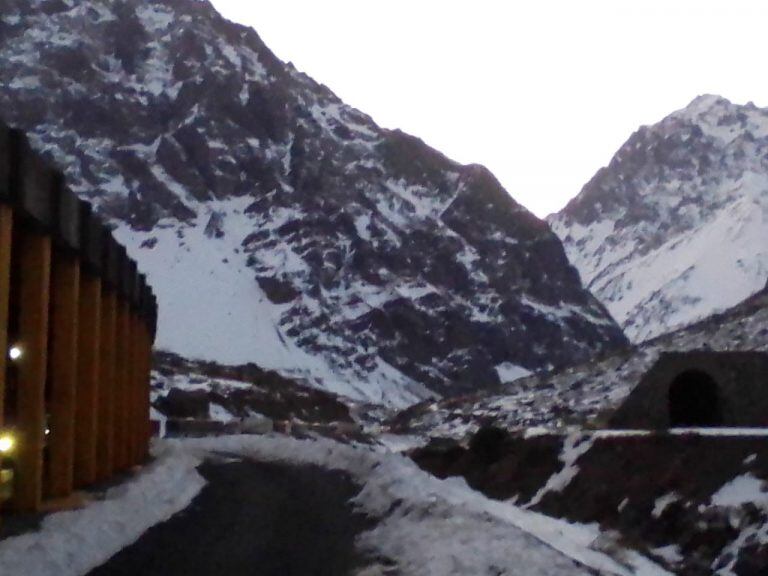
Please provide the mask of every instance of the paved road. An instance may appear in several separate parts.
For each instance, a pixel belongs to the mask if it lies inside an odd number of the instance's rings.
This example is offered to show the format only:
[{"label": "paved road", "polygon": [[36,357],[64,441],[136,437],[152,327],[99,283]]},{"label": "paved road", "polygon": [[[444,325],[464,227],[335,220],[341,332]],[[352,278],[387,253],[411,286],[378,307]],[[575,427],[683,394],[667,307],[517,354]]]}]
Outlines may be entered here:
[{"label": "paved road", "polygon": [[346,474],[309,467],[298,467],[242,461],[230,463],[207,463],[199,471],[209,482],[189,507],[169,520],[150,529],[136,543],[117,554],[104,565],[92,571],[89,576],[327,576],[343,576],[351,573],[364,562],[354,548],[355,536],[369,527],[367,518],[353,512],[348,502],[358,491]]}]

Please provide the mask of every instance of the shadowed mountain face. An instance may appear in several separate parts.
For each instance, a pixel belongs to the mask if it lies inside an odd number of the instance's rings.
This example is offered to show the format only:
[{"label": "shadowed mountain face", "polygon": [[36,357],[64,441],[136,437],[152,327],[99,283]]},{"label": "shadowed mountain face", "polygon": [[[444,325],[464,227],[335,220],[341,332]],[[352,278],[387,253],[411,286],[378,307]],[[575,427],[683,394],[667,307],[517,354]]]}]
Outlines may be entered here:
[{"label": "shadowed mountain face", "polygon": [[223,20],[207,1],[5,0],[0,18],[0,103],[6,120],[31,132],[33,144],[65,168],[73,190],[95,203],[148,274],[160,300],[159,346],[184,355],[227,363],[253,362],[342,394],[403,405],[434,392],[442,394],[496,385],[502,377],[578,362],[626,342],[620,330],[603,308],[582,286],[559,241],[547,225],[515,202],[484,167],[458,165],[412,136],[378,127],[368,116],[344,104],[325,87],[277,59],[253,31]]},{"label": "shadowed mountain face", "polygon": [[572,202],[549,220],[588,287],[600,298],[633,340],[643,340],[731,307],[763,287],[768,277],[768,111],[749,104],[741,107],[717,96],[701,96],[655,125],[642,127],[623,145],[606,168],[601,169]]}]

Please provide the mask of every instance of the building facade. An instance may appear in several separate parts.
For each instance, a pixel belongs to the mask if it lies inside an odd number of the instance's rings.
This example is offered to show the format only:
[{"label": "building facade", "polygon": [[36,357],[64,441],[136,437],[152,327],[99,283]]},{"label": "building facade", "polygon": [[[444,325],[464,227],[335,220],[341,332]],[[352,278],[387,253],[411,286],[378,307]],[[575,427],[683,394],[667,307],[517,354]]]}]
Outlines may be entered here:
[{"label": "building facade", "polygon": [[32,151],[24,134],[0,123],[0,455],[2,459],[4,508],[37,511],[44,499],[67,497],[74,489],[100,482],[147,459],[150,432],[149,417],[149,376],[157,316],[157,302],[144,276],[87,203],[78,199],[67,187],[63,176]]}]

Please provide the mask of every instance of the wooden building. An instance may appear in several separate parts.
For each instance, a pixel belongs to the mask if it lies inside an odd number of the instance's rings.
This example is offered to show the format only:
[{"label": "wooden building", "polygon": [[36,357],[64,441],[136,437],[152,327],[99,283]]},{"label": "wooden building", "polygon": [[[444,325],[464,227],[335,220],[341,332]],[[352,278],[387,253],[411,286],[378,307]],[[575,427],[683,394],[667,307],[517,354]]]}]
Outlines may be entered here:
[{"label": "wooden building", "polygon": [[24,134],[0,123],[0,451],[6,476],[13,475],[12,496],[2,506],[24,511],[39,510],[43,499],[67,497],[74,489],[100,482],[147,459],[150,434],[149,413],[149,382],[151,354],[156,328],[157,302],[144,276],[87,203],[78,199],[66,186],[64,177],[32,151]]}]

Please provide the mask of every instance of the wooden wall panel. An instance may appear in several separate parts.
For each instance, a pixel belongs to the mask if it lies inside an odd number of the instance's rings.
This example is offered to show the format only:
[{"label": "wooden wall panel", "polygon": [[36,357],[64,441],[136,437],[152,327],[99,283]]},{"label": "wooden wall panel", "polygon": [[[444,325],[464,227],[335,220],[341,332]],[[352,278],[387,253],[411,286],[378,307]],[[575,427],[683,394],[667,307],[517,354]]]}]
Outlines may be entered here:
[{"label": "wooden wall panel", "polygon": [[142,380],[141,384],[142,396],[142,423],[143,431],[141,436],[140,457],[142,462],[149,460],[149,450],[152,433],[150,418],[151,407],[150,403],[152,358],[152,349],[153,345],[149,330],[146,324],[142,324],[142,337],[141,341],[142,357]]},{"label": "wooden wall panel", "polygon": [[0,205],[0,429],[3,425],[4,406],[6,383],[6,368],[8,345],[9,298],[10,288],[11,260],[13,216],[12,209],[5,205]]},{"label": "wooden wall panel", "polygon": [[99,368],[100,374],[98,392],[99,403],[98,418],[97,460],[97,479],[102,480],[109,478],[113,472],[113,439],[115,374],[116,324],[117,308],[117,300],[115,292],[110,289],[104,289],[102,293],[101,313],[100,363]]},{"label": "wooden wall panel", "polygon": [[17,409],[19,437],[16,490],[14,505],[17,509],[30,511],[39,510],[42,498],[43,460],[46,421],[45,392],[47,369],[51,244],[50,238],[30,231],[19,233],[19,268],[20,282],[19,305],[19,341],[24,355],[18,360],[18,384]]},{"label": "wooden wall panel", "polygon": [[130,425],[130,401],[129,397],[130,381],[130,342],[131,338],[129,305],[124,301],[118,301],[115,367],[115,405],[113,435],[114,451],[114,470],[123,470],[129,466],[128,457],[128,429]]},{"label": "wooden wall panel", "polygon": [[131,318],[131,359],[129,364],[131,371],[130,383],[131,415],[129,448],[131,465],[141,464],[141,456],[142,414],[143,408],[142,396],[143,392],[142,380],[143,370],[141,352],[142,341],[141,330],[141,319],[133,312]]},{"label": "wooden wall panel", "polygon": [[[15,460],[17,476],[13,507],[23,511],[39,511],[43,496],[66,497],[73,489],[109,479],[115,472],[146,461],[151,434],[149,397],[152,341],[144,316],[156,322],[156,301],[143,276],[137,276],[137,266],[86,202],[81,201],[66,187],[62,173],[50,167],[32,151],[19,131],[8,140],[6,127],[0,122],[0,215],[0,428],[11,423],[18,433]],[[22,355],[11,362],[8,357],[9,345],[19,345]],[[141,302],[141,314],[129,307],[127,301]],[[13,423],[3,422],[6,413]]]},{"label": "wooden wall panel", "polygon": [[81,278],[78,329],[78,380],[76,396],[74,482],[77,487],[87,486],[97,480],[97,448],[99,397],[101,316],[102,309],[101,302],[102,287],[100,278],[86,273]]},{"label": "wooden wall panel", "polygon": [[73,491],[76,389],[78,376],[78,330],[80,278],[80,266],[77,258],[55,251],[53,256],[51,286],[50,330],[50,345],[48,382],[49,388],[49,425],[48,450],[49,458],[47,490],[45,495],[56,498],[68,496]]}]

